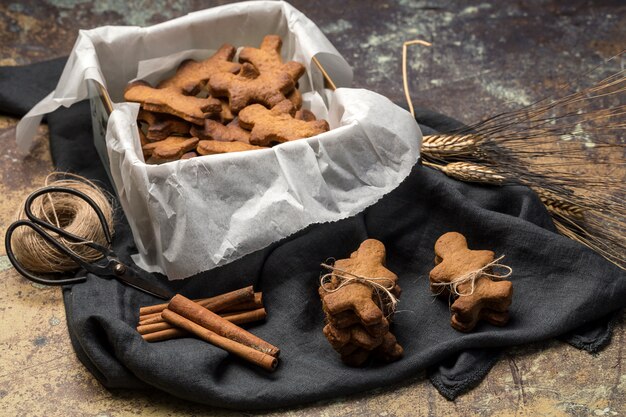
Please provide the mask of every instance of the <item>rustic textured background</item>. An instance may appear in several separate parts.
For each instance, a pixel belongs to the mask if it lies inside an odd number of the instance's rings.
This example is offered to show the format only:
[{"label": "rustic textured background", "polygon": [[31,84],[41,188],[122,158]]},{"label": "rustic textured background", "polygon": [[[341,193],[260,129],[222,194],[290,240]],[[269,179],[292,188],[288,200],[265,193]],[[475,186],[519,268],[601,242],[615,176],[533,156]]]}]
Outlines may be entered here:
[{"label": "rustic textured background", "polygon": [[[408,58],[414,105],[438,110],[469,123],[501,111],[529,104],[549,94],[561,82],[574,80],[626,47],[626,6],[620,1],[510,1],[506,2],[426,1],[341,1],[293,0],[293,4],[317,23],[355,70],[354,86],[375,90],[404,106],[401,75],[401,45],[404,40],[419,38],[433,42],[433,48],[412,47]],[[486,416],[614,416],[626,414],[626,374],[622,370],[625,329],[623,318],[616,330],[611,345],[598,355],[590,355],[554,340],[509,350],[480,386],[453,402],[443,399],[421,374],[401,385],[333,401],[277,412],[270,415],[357,416],[475,415]],[[249,414],[218,410],[183,402],[159,392],[110,392],[101,387],[75,358],[68,338],[60,289],[30,284],[11,269],[2,247],[0,251],[0,416],[33,415],[42,416],[209,415],[232,416]],[[26,64],[69,54],[79,29],[107,25],[149,25],[223,2],[168,0],[145,1],[27,0],[12,2],[0,1],[0,65]],[[0,168],[0,229],[5,230],[22,200],[52,170],[44,125],[40,130],[40,139],[34,152],[24,159],[16,155],[14,143],[15,119],[0,116],[1,161]]]}]

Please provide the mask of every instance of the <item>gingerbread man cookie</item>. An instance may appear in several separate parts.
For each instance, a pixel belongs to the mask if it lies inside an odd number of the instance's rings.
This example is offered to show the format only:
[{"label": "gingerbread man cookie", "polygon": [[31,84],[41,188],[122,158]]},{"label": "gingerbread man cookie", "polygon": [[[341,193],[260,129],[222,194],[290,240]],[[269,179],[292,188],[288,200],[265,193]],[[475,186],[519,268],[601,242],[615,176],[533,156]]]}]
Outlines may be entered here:
[{"label": "gingerbread man cookie", "polygon": [[[379,336],[389,332],[389,321],[385,318],[381,321],[377,323],[369,325],[362,324],[360,317],[352,311],[346,311],[335,314],[331,314],[326,310],[328,323],[332,324],[335,328],[340,329],[346,328],[357,324],[361,324],[367,332],[374,336]],[[325,295],[321,295],[322,299]]]},{"label": "gingerbread man cookie", "polygon": [[389,331],[382,339],[382,343],[372,350],[365,349],[357,346],[348,344],[343,349],[343,353],[340,351],[342,361],[346,364],[350,366],[356,367],[364,365],[368,360],[372,358],[385,363],[389,363],[401,359],[404,352],[402,347],[398,344],[395,336]]},{"label": "gingerbread man cookie", "polygon": [[221,105],[222,105],[222,109],[219,116],[219,121],[222,123],[229,123],[234,120],[235,117],[231,110],[229,105],[227,101],[225,100],[220,99]]},{"label": "gingerbread man cookie", "polygon": [[[333,292],[322,292],[325,310],[331,315],[346,312],[354,312],[365,326],[381,323],[384,316],[374,297],[374,290],[372,286],[358,282],[352,282]],[[381,242],[373,239],[368,239],[362,243],[358,250],[352,253],[350,258],[337,260],[334,266],[339,269],[360,276],[382,278],[388,278],[394,289],[399,294],[399,288],[396,283],[397,277],[394,273],[384,267],[385,249]],[[338,286],[338,281],[332,284]]]},{"label": "gingerbread man cookie", "polygon": [[225,153],[236,152],[240,152],[250,150],[256,150],[265,149],[265,148],[248,144],[241,142],[225,142],[213,140],[201,140],[198,144],[196,152],[201,155],[209,155]]},{"label": "gingerbread man cookie", "polygon": [[[451,306],[451,326],[460,331],[468,332],[474,329],[479,320],[484,320],[495,325],[502,326],[508,322],[508,309],[512,300],[512,282],[503,280],[494,281],[488,276],[483,274],[482,271],[492,274],[490,270],[484,268],[494,261],[494,252],[486,250],[472,250],[468,248],[466,239],[461,233],[451,232],[445,234],[438,239],[435,245],[436,265],[430,273],[431,292],[447,296],[453,295],[457,298]],[[456,294],[450,294],[451,285],[456,282]]]},{"label": "gingerbread man cookie", "polygon": [[[258,48],[244,47],[240,53],[240,63],[231,62],[237,49],[225,43],[213,56],[201,61],[187,60],[182,62],[171,77],[163,80],[154,87],[144,81],[135,81],[128,84],[124,94],[125,100],[142,104],[137,120],[140,124],[142,146],[147,163],[168,162],[178,157],[188,159],[196,156],[259,149],[297,139],[310,137],[329,130],[328,122],[317,120],[311,111],[302,109],[303,97],[298,88],[298,81],[306,69],[298,62],[284,62],[281,56],[282,40],[278,35],[266,35]],[[352,313],[344,315],[338,314],[334,324],[361,321]],[[371,335],[383,334],[387,327],[378,324],[366,326]],[[201,141],[196,148],[188,149],[192,139]],[[148,142],[167,141],[163,144],[144,147]]]},{"label": "gingerbread man cookie", "polygon": [[175,75],[163,81],[157,85],[157,88],[173,88],[182,92],[186,95],[195,95],[199,93],[201,89],[212,75],[223,72],[235,74],[240,71],[241,65],[237,63],[231,62],[235,54],[236,50],[232,45],[224,44],[219,48],[217,52],[207,59],[202,61],[186,60],[181,63],[177,69]]},{"label": "gingerbread man cookie", "polygon": [[187,159],[191,159],[197,157],[198,155],[195,151],[191,151],[182,155],[180,159],[183,160]]},{"label": "gingerbread man cookie", "polygon": [[373,336],[363,329],[363,327],[358,325],[343,329],[336,329],[331,324],[327,324],[323,330],[324,335],[325,335],[333,348],[341,354],[349,354],[358,348],[366,349],[370,351],[379,346],[383,341],[383,335]]},{"label": "gingerbread man cookie", "polygon": [[261,74],[266,73],[270,73],[274,74],[283,72],[288,74],[295,84],[305,71],[304,65],[294,61],[283,63],[281,56],[282,40],[278,35],[266,35],[259,48],[245,47],[241,50],[239,57],[240,62],[245,63],[249,63],[255,66]]},{"label": "gingerbread man cookie", "polygon": [[172,161],[179,159],[186,153],[195,149],[198,143],[198,138],[186,138],[173,136],[166,139],[159,141],[146,144],[143,147],[144,154],[150,157],[149,163],[156,163]]},{"label": "gingerbread man cookie", "polygon": [[295,112],[294,118],[305,121],[315,121],[316,119],[314,113],[309,110],[305,109],[302,109]]},{"label": "gingerbread man cookie", "polygon": [[229,73],[221,73],[211,77],[208,84],[211,95],[215,97],[228,97],[231,110],[235,114],[240,112],[244,108],[249,105],[255,103],[259,103],[270,108],[282,101],[286,99],[288,94],[295,88],[295,84],[289,75],[285,72],[270,73],[260,74],[256,68],[250,64],[246,63],[242,67],[241,72],[237,75]]},{"label": "gingerbread man cookie", "polygon": [[244,128],[251,130],[250,143],[257,145],[269,145],[273,143],[282,143],[298,139],[311,137],[320,134],[329,130],[329,124],[324,120],[306,121],[293,118],[290,114],[279,111],[275,109],[270,110],[258,104],[254,104],[243,109],[239,115],[239,124]]},{"label": "gingerbread man cookie", "polygon": [[209,119],[205,120],[203,129],[194,126],[191,130],[191,135],[204,140],[213,140],[227,142],[241,142],[249,144],[250,136],[250,132],[240,127],[238,121],[236,119],[227,125],[225,125],[213,120]]},{"label": "gingerbread man cookie", "polygon": [[379,347],[377,347],[373,353],[376,358],[384,362],[390,362],[398,360],[402,357],[404,352],[402,347],[398,344],[395,336],[391,332],[387,332],[383,337],[383,341]]},{"label": "gingerbread man cookie", "polygon": [[[475,327],[479,320],[483,320],[493,325],[499,326],[503,326],[509,321],[509,315],[508,310],[512,301],[512,283],[509,281],[494,281],[484,276],[477,279],[475,283],[475,288],[472,294],[460,296],[451,306],[451,325],[456,329],[463,332],[469,332]],[[460,290],[461,292],[470,290],[468,285],[464,285]]]},{"label": "gingerbread man cookie", "polygon": [[363,242],[356,251],[351,254],[350,258],[337,260],[333,266],[333,271],[329,281],[325,281],[319,290],[326,322],[323,332],[331,345],[341,356],[342,361],[350,366],[362,366],[370,357],[387,362],[399,359],[402,355],[402,348],[397,344],[395,336],[389,331],[389,322],[386,315],[393,313],[380,304],[383,300],[369,282],[375,282],[387,288],[396,298],[402,292],[396,282],[398,277],[385,267],[385,249],[382,243],[372,238]]},{"label": "gingerbread man cookie", "polygon": [[301,109],[302,105],[302,95],[297,87],[293,90],[293,92],[288,95],[287,98],[292,104],[295,110],[297,110]]},{"label": "gingerbread man cookie", "polygon": [[136,119],[143,122],[147,125],[147,131],[146,138],[150,141],[155,141],[162,140],[170,136],[188,135],[190,130],[190,123],[179,118],[163,113],[154,113],[141,109]]},{"label": "gingerbread man cookie", "polygon": [[160,113],[168,113],[176,116],[195,124],[202,125],[205,118],[211,117],[219,114],[222,110],[221,102],[214,98],[199,98],[192,96],[188,96],[182,95],[176,88],[153,88],[147,82],[141,81],[136,81],[129,84],[125,90],[124,97],[126,101],[141,103],[144,110]]}]

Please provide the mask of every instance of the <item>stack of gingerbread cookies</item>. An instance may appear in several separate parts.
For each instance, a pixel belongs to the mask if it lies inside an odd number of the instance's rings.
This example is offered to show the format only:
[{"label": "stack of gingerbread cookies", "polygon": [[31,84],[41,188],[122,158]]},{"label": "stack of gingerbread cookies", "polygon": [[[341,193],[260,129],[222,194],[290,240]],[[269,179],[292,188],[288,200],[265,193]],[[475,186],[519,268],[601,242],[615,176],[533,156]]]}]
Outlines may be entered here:
[{"label": "stack of gingerbread cookies", "polygon": [[138,117],[139,130],[144,156],[149,163],[160,163],[203,155],[261,149],[289,141],[314,136],[329,130],[326,120],[317,120],[311,111],[302,109],[302,97],[297,87],[298,80],[305,72],[304,65],[294,61],[284,63],[281,57],[282,39],[275,35],[267,35],[259,48],[244,47],[239,54],[239,63],[232,62],[237,49],[230,45],[223,45],[214,55],[203,61],[187,60],[181,63],[173,76],[162,81],[154,87],[144,81],[135,81],[129,84],[124,93],[125,100],[142,104]]},{"label": "stack of gingerbread cookies", "polygon": [[[505,326],[509,320],[509,308],[512,302],[513,287],[511,282],[503,279],[509,276],[512,271],[509,267],[496,264],[494,252],[489,250],[475,250],[469,249],[465,236],[456,232],[448,232],[440,237],[435,244],[435,266],[431,271],[429,275],[431,291],[450,303],[451,321],[451,326],[461,332],[472,332],[481,320],[496,326]],[[505,275],[495,275],[491,265],[503,267],[509,269],[509,273]]]},{"label": "stack of gingerbread cookies", "polygon": [[390,330],[390,324],[393,308],[389,308],[391,304],[387,294],[375,285],[382,285],[395,298],[400,297],[401,288],[396,284],[398,276],[385,267],[385,247],[379,240],[367,239],[349,258],[336,261],[328,280],[323,279],[319,292],[326,318],[326,324],[323,330],[324,334],[332,346],[341,356],[343,362],[351,366],[361,366],[371,359],[387,362],[395,361],[403,356],[403,350]]}]

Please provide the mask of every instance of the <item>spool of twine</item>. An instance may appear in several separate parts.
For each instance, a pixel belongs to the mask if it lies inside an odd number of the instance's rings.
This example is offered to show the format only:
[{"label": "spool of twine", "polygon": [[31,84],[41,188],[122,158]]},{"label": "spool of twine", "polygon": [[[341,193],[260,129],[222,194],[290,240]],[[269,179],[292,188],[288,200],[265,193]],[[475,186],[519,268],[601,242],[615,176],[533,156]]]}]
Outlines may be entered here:
[{"label": "spool of twine", "polygon": [[[97,215],[93,209],[88,203],[76,196],[65,193],[47,193],[34,200],[31,208],[33,215],[73,234],[104,246],[108,246],[104,232]],[[12,237],[12,246],[15,257],[28,271],[35,273],[44,273],[67,272],[77,270],[78,266],[70,257],[60,252],[28,227],[18,227]],[[113,234],[113,211],[111,201],[111,196],[86,178],[73,174],[54,172],[46,177],[45,186],[55,186],[73,188],[85,194],[93,200],[103,212],[109,229]],[[53,232],[48,232],[87,263],[101,258],[102,254],[81,243],[73,242],[56,236]],[[17,215],[18,220],[27,218],[22,205]]]}]

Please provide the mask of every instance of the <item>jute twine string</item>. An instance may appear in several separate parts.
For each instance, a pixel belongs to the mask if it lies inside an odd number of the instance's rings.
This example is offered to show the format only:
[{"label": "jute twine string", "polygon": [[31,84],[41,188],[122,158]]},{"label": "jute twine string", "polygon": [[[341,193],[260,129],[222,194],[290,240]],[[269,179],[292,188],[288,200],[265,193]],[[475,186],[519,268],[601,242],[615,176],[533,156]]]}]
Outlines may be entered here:
[{"label": "jute twine string", "polygon": [[[389,317],[395,313],[399,301],[392,292],[395,286],[395,281],[389,278],[381,277],[367,277],[358,275],[334,266],[334,259],[332,263],[322,263],[321,266],[331,271],[321,276],[320,281],[321,288],[326,292],[333,293],[339,290],[345,286],[354,283],[360,283],[371,287],[374,291],[378,300],[377,304],[385,316]],[[339,284],[335,286],[332,281],[333,277],[339,279]]]},{"label": "jute twine string", "polygon": [[[468,296],[473,294],[475,290],[475,283],[477,279],[483,276],[487,276],[497,281],[510,277],[513,272],[512,268],[498,262],[503,259],[505,255],[503,255],[493,261],[478,269],[467,273],[449,282],[439,282],[431,283],[431,286],[436,287],[441,287],[441,291],[435,295],[441,294],[446,289],[450,290],[451,296]],[[492,268],[501,268],[507,271],[505,274],[497,274],[492,272]],[[467,291],[459,291],[459,286],[466,283],[470,283],[471,285]]]},{"label": "jute twine string", "polygon": [[[104,246],[108,246],[103,229],[96,214],[90,205],[76,196],[64,193],[48,193],[34,200],[31,208],[33,215],[73,234],[84,238],[86,242],[94,242]],[[52,246],[31,229],[27,227],[18,227],[12,237],[12,246],[14,254],[23,267],[34,273],[49,273],[73,271],[78,268],[75,262]],[[92,182],[80,176],[67,173],[53,172],[46,177],[45,186],[55,186],[72,188],[82,192],[91,198],[102,210],[109,228],[113,234],[113,210],[109,196]],[[48,232],[87,263],[98,260],[102,255],[82,242],[74,242],[58,237],[54,233]],[[17,215],[18,220],[27,218],[22,204]]]},{"label": "jute twine string", "polygon": [[418,44],[429,47],[433,45],[429,42],[422,40],[411,40],[403,43],[402,56],[402,70],[403,86],[410,113],[414,118],[415,116],[414,108],[409,90],[408,78],[407,73],[407,52],[408,46]]}]

